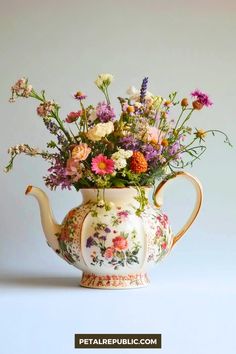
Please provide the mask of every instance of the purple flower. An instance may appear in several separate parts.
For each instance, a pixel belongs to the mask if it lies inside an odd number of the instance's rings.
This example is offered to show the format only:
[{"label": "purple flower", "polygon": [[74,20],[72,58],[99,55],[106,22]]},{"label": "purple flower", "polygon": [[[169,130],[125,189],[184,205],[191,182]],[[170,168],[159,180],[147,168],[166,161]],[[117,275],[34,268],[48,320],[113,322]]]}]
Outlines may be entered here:
[{"label": "purple flower", "polygon": [[146,95],[147,90],[148,78],[149,77],[145,77],[142,82],[141,88],[140,91],[140,102],[143,103]]},{"label": "purple flower", "polygon": [[48,169],[49,175],[44,177],[45,182],[46,186],[53,190],[60,186],[62,190],[63,189],[69,189],[70,191],[72,183],[70,178],[66,173],[66,169],[63,163],[63,160],[62,162],[58,156],[54,160],[54,164]]},{"label": "purple flower", "polygon": [[163,152],[162,151],[163,147],[161,145],[159,149],[160,150],[155,149],[151,144],[145,144],[144,146],[143,144],[142,151],[144,155],[146,160],[149,161],[154,159],[159,155]]},{"label": "purple flower", "polygon": [[176,155],[177,153],[180,149],[180,142],[178,141],[177,140],[174,144],[169,147],[168,151],[171,156]]},{"label": "purple flower", "polygon": [[99,102],[96,108],[96,114],[98,119],[103,123],[110,121],[113,121],[115,117],[115,113],[113,108],[112,108],[110,104],[108,104],[105,102]]},{"label": "purple flower", "polygon": [[86,243],[86,247],[89,248],[94,245],[96,245],[96,241],[90,236],[87,240]]},{"label": "purple flower", "polygon": [[107,227],[103,230],[107,233],[110,233],[111,231],[111,229]]},{"label": "purple flower", "polygon": [[68,143],[65,137],[62,133],[58,133],[57,135],[58,143],[59,144],[63,146],[67,146]]},{"label": "purple flower", "polygon": [[59,129],[59,128],[55,122],[54,122],[50,119],[44,118],[43,120],[46,127],[50,132],[52,134],[56,135]]},{"label": "purple flower", "polygon": [[123,148],[124,147],[126,149],[134,150],[138,148],[139,144],[138,140],[136,139],[131,135],[124,137],[120,139],[120,142]]},{"label": "purple flower", "polygon": [[204,93],[199,90],[196,90],[191,93],[192,97],[196,98],[196,100],[204,106],[208,107],[212,105],[213,103],[209,98],[209,96],[208,95]]},{"label": "purple flower", "polygon": [[104,241],[106,241],[107,237],[106,239],[106,236],[101,236],[100,239]]}]

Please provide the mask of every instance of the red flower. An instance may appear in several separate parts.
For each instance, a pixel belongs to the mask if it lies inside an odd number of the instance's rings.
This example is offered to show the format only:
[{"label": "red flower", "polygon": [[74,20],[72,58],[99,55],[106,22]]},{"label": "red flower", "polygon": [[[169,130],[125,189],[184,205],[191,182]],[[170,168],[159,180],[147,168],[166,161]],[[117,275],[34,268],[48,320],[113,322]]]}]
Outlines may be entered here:
[{"label": "red flower", "polygon": [[66,119],[64,120],[68,123],[71,123],[76,121],[81,115],[82,111],[77,111],[79,112],[71,112],[68,114]]},{"label": "red flower", "polygon": [[118,236],[116,237],[112,240],[114,248],[119,251],[124,250],[128,248],[128,243],[127,239],[122,236]]}]

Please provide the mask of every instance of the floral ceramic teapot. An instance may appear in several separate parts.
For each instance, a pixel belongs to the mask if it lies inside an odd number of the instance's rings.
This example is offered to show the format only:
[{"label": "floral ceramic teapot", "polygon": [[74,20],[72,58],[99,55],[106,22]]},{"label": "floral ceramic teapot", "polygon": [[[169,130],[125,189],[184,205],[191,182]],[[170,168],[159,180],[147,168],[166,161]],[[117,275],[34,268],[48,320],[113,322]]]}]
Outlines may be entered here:
[{"label": "floral ceramic teapot", "polygon": [[[81,205],[72,209],[66,216],[61,225],[57,224],[50,209],[48,198],[44,192],[38,188],[29,185],[25,194],[34,196],[38,200],[40,208],[42,225],[49,245],[59,256],[83,272],[81,286],[92,288],[104,288],[109,289],[132,288],[146,286],[149,282],[146,272],[148,267],[164,258],[171,250],[175,244],[184,234],[194,221],[200,209],[202,198],[202,190],[200,182],[194,177],[183,171],[171,176],[171,178],[160,183],[153,195],[155,207],[148,203],[142,212],[137,215],[139,204],[137,200],[137,191],[134,187],[124,188],[112,188],[104,190],[94,189],[81,189],[83,201]],[[169,180],[177,177],[183,177],[193,183],[196,191],[196,202],[193,212],[184,226],[176,235],[172,232],[167,215],[162,212],[160,208],[162,204],[162,190]],[[145,188],[147,198],[151,188]]]}]

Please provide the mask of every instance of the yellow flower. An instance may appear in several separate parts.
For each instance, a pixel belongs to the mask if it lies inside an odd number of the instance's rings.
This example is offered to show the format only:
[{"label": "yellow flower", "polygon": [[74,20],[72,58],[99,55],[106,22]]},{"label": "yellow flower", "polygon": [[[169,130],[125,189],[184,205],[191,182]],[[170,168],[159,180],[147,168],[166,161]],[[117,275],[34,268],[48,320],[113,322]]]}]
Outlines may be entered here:
[{"label": "yellow flower", "polygon": [[86,160],[86,159],[90,153],[91,152],[91,148],[85,143],[81,143],[81,144],[75,146],[72,151],[72,157],[74,160],[78,160],[81,161]]},{"label": "yellow flower", "polygon": [[96,80],[95,81],[96,86],[99,88],[103,87],[104,86],[109,86],[113,80],[113,75],[106,73],[102,74],[99,74]]},{"label": "yellow flower", "polygon": [[114,126],[112,122],[108,122],[106,123],[100,123],[93,127],[94,128],[89,129],[86,135],[89,140],[95,141],[99,141],[104,137],[107,135],[111,134],[114,130]]},{"label": "yellow flower", "polygon": [[202,129],[198,129],[197,131],[196,129],[195,136],[200,139],[204,139],[205,138],[207,134],[206,131],[205,131]]}]

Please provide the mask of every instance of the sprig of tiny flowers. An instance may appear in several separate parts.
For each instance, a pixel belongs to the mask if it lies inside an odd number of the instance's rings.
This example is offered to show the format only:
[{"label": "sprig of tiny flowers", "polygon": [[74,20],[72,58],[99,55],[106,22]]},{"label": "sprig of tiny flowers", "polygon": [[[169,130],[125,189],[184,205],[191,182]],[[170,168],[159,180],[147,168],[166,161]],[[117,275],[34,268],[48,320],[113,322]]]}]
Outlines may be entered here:
[{"label": "sprig of tiny flowers", "polygon": [[[101,100],[97,105],[85,104],[88,95],[81,91],[76,91],[72,96],[78,103],[78,110],[68,113],[66,117],[61,116],[60,107],[55,101],[46,97],[44,90],[37,92],[29,82],[27,78],[21,78],[12,86],[10,102],[14,102],[18,98],[32,98],[39,102],[36,111],[46,128],[52,135],[53,139],[47,143],[47,148],[42,150],[31,147],[27,144],[16,145],[8,150],[10,157],[9,163],[6,167],[6,173],[12,169],[14,160],[19,154],[25,154],[31,156],[40,156],[51,164],[47,174],[44,178],[46,186],[52,189],[59,187],[71,189],[72,185],[76,190],[89,187],[104,188],[134,186],[140,190],[141,200],[143,195],[141,187],[154,185],[156,180],[165,178],[168,174],[192,164],[201,157],[206,150],[206,138],[208,134],[220,133],[224,135],[224,141],[231,146],[230,141],[225,133],[217,129],[213,130],[193,129],[189,124],[192,114],[206,107],[212,106],[212,102],[207,94],[199,90],[194,90],[191,94],[191,98],[183,98],[177,101],[177,92],[171,93],[167,99],[153,94],[148,91],[148,76],[143,79],[140,90],[132,86],[127,91],[127,97],[118,97],[121,107],[121,113],[117,116],[112,106],[108,90],[114,77],[110,74],[100,74],[94,82],[104,96],[105,100]],[[175,119],[171,118],[171,112],[176,106],[180,107],[179,115],[175,115]]]}]

